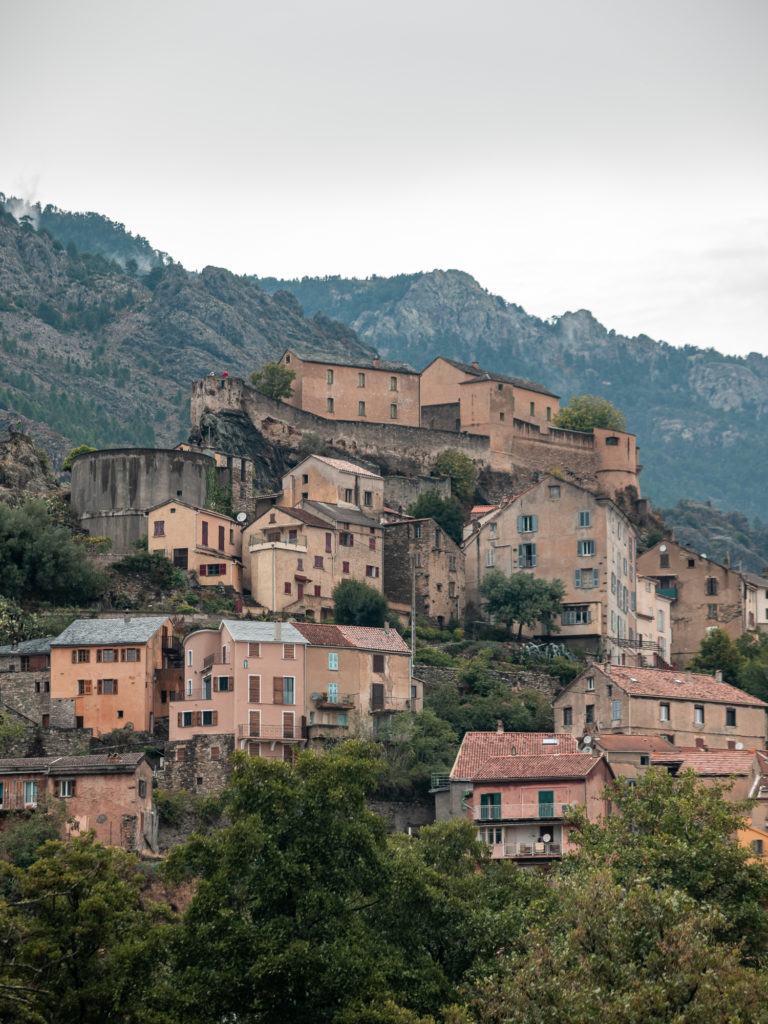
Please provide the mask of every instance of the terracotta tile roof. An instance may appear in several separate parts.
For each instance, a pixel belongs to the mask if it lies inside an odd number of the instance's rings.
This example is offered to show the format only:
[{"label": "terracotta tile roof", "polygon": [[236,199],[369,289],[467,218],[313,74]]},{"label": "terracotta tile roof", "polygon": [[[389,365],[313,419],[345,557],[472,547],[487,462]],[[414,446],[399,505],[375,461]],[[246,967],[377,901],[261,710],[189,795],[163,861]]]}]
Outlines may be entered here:
[{"label": "terracotta tile roof", "polygon": [[479,518],[500,507],[499,505],[474,505],[470,511],[470,519]]},{"label": "terracotta tile roof", "polygon": [[11,772],[22,772],[39,773],[44,771],[52,774],[97,771],[107,768],[120,771],[131,771],[146,758],[143,752],[132,752],[116,755],[98,754],[75,756],[15,758],[0,759],[0,774]]},{"label": "terracotta tile roof", "polygon": [[519,779],[551,779],[584,778],[601,762],[606,763],[602,757],[595,757],[588,754],[570,754],[527,756],[500,756],[489,759],[473,776],[473,781]]},{"label": "terracotta tile roof", "polygon": [[690,700],[698,700],[729,704],[748,705],[758,707],[768,707],[765,703],[756,697],[728,684],[717,682],[713,676],[676,670],[638,668],[610,665],[609,680],[618,683],[630,696],[665,697]]},{"label": "terracotta tile roof", "polygon": [[[578,747],[576,739],[566,733],[539,733],[472,731],[465,734],[451,773],[451,778],[460,779],[469,779],[489,759],[496,756],[509,756],[542,755],[554,749],[561,753],[577,753]],[[545,739],[551,740],[556,739],[558,744],[544,744]]]},{"label": "terracotta tile roof", "polygon": [[277,505],[276,508],[280,511],[291,516],[299,521],[311,526],[323,528],[327,530],[329,525],[327,521],[319,518],[308,511],[298,506],[293,507]]},{"label": "terracotta tile roof", "polygon": [[349,461],[316,455],[317,456],[313,456],[316,460],[329,466],[339,471],[369,477],[375,479],[383,479],[381,475],[361,467]]},{"label": "terracotta tile roof", "polygon": [[680,749],[661,737],[642,735],[600,735],[594,742],[607,751],[652,753],[657,752],[661,755],[666,754],[678,754]]},{"label": "terracotta tile roof", "polygon": [[411,650],[395,629],[384,630],[383,628],[297,622],[292,624],[312,646],[351,648],[409,654]]},{"label": "terracotta tile roof", "polygon": [[[707,776],[728,776],[733,775],[746,776],[750,775],[755,757],[755,750],[733,750],[701,751],[688,750],[681,752],[679,771],[691,769],[698,775]],[[664,760],[663,755],[655,753],[652,756],[652,763],[660,763]]]}]

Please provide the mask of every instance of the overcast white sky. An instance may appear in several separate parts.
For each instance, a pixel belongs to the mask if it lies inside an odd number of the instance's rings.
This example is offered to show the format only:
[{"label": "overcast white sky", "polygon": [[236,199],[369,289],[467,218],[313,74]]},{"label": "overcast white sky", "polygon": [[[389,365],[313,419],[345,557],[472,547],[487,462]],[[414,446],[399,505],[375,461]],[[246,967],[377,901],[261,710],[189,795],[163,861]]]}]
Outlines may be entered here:
[{"label": "overcast white sky", "polygon": [[377,0],[287,0],[269,5],[255,0],[132,0],[11,0],[2,7],[0,190],[72,210],[95,210],[121,222],[193,270],[212,263],[236,272],[289,277],[328,274],[361,276],[453,268],[469,271],[486,288],[542,317],[588,307],[608,328],[737,353],[768,352],[768,134],[766,130],[768,7],[764,0]]}]

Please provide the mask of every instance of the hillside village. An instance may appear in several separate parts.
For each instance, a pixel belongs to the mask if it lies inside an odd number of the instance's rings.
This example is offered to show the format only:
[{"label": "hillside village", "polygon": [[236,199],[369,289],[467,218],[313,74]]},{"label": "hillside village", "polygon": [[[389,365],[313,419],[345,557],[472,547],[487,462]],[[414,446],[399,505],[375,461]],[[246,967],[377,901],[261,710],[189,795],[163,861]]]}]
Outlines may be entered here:
[{"label": "hillside village", "polygon": [[[0,648],[0,698],[4,719],[19,726],[0,763],[0,828],[56,799],[66,805],[68,833],[93,829],[99,840],[152,858],[165,850],[155,793],[214,796],[228,784],[235,750],[269,761],[293,762],[301,749],[324,751],[347,737],[371,736],[396,747],[396,722],[419,717],[443,670],[456,692],[450,649],[465,651],[469,664],[483,662],[483,637],[499,648],[499,635],[534,660],[495,670],[511,694],[532,686],[548,708],[549,730],[465,729],[454,761],[432,772],[427,802],[392,817],[394,829],[454,818],[471,821],[495,858],[545,865],[569,852],[568,816],[577,804],[596,822],[609,813],[603,789],[616,776],[637,779],[654,764],[676,776],[689,768],[705,780],[735,779],[732,798],[756,797],[751,824],[739,837],[758,855],[768,837],[766,703],[722,678],[687,668],[715,628],[733,639],[768,632],[768,578],[715,562],[677,543],[641,497],[639,453],[632,433],[602,426],[584,433],[555,426],[560,398],[540,384],[438,357],[423,371],[373,357],[320,359],[287,348],[278,364],[293,375],[291,391],[281,399],[263,395],[238,377],[211,373],[192,386],[190,440],[173,449],[87,449],[71,459],[71,512],[80,530],[117,559],[142,546],[227,608],[214,624],[189,606],[153,615],[125,609],[77,618],[56,636],[33,636]],[[560,583],[555,614],[501,613],[490,611],[488,581],[520,579]],[[387,610],[376,625],[337,621],[339,586],[373,591]],[[437,511],[453,500],[463,509],[459,536],[433,515],[417,513],[424,499]],[[472,483],[461,492],[460,471],[469,468]]]}]

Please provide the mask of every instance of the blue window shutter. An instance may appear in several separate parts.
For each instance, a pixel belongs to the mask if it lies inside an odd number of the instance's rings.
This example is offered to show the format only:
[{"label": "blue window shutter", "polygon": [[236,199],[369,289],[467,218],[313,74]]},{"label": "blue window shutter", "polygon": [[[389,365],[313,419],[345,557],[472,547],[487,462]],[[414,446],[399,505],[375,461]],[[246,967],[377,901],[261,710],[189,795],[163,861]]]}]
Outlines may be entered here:
[{"label": "blue window shutter", "polygon": [[533,532],[537,532],[538,530],[538,515],[534,515],[530,518],[532,518],[532,526]]},{"label": "blue window shutter", "polygon": [[518,550],[518,568],[524,568],[524,554],[521,546]]},{"label": "blue window shutter", "polygon": [[576,569],[574,573],[574,585],[577,589],[581,588],[581,569]]},{"label": "blue window shutter", "polygon": [[532,543],[531,548],[531,566],[534,567],[537,565],[537,558],[536,545]]},{"label": "blue window shutter", "polygon": [[519,533],[524,532],[523,515],[518,515],[517,520],[517,528]]},{"label": "blue window shutter", "polygon": [[599,584],[599,570],[594,568],[593,573],[593,586],[598,588]]}]

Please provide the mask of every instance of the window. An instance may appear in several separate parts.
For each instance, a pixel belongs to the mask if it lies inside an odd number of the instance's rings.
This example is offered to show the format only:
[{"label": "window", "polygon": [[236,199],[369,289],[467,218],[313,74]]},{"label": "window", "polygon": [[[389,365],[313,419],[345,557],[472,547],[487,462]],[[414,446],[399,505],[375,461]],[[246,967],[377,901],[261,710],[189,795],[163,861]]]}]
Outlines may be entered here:
[{"label": "window", "polygon": [[415,554],[415,568],[421,568],[422,564],[421,559],[421,553],[417,551]]},{"label": "window", "polygon": [[480,813],[481,820],[500,820],[502,816],[501,811],[501,792],[481,794]]},{"label": "window", "polygon": [[364,388],[366,384],[365,373],[360,372],[358,375],[358,387]]},{"label": "window", "polygon": [[666,722],[670,721],[670,704],[667,702],[661,702],[659,706],[659,715],[660,721],[664,721]]},{"label": "window", "polygon": [[587,691],[594,691],[595,687],[594,682],[594,677],[590,676],[591,677],[587,677]]},{"label": "window", "polygon": [[298,541],[298,533],[297,529],[289,529],[288,534],[288,543],[291,544],[296,545]]},{"label": "window", "polygon": [[574,573],[574,585],[576,589],[591,589],[599,586],[599,570],[590,568],[588,569],[576,569]]},{"label": "window", "polygon": [[225,547],[225,526],[218,526],[218,541],[217,550],[223,551]]},{"label": "window", "polygon": [[650,755],[640,755],[640,765],[645,767],[650,766]]},{"label": "window", "polygon": [[579,540],[577,543],[577,554],[579,557],[584,556],[595,556],[595,541],[590,539],[591,540]]},{"label": "window", "polygon": [[490,567],[494,566],[495,562],[495,548],[488,548],[486,555],[486,566]]},{"label": "window", "polygon": [[366,416],[366,409],[364,401],[358,401],[358,415],[362,417]]},{"label": "window", "polygon": [[92,680],[77,680],[77,695],[87,695],[91,694],[92,690]]},{"label": "window", "polygon": [[763,839],[755,839],[751,841],[751,848],[752,852],[759,855],[763,855]]},{"label": "window", "polygon": [[291,582],[288,581],[284,582],[284,592],[286,595],[290,595],[292,591],[292,587]]},{"label": "window", "polygon": [[208,543],[208,527],[209,525],[207,521],[202,521],[201,527],[202,535],[202,545],[207,547]]},{"label": "window", "polygon": [[319,597],[321,596],[321,586],[319,585],[314,585],[314,596]]},{"label": "window", "polygon": [[611,437],[606,437],[605,442],[606,446],[618,446],[619,442],[619,438],[614,436],[609,436]]},{"label": "window", "polygon": [[334,413],[334,400],[331,396],[326,399],[326,411],[330,413]]},{"label": "window", "polygon": [[718,620],[718,605],[710,603],[707,607],[708,609],[707,618],[711,620]]},{"label": "window", "polygon": [[326,383],[331,386],[334,382],[334,373],[333,369],[326,369]]},{"label": "window", "polygon": [[706,579],[706,594],[712,596],[717,595],[718,591],[718,579],[710,577]]},{"label": "window", "polygon": [[178,722],[179,726],[185,728],[194,726],[194,713],[190,711],[179,712],[179,720]]},{"label": "window", "polygon": [[536,532],[538,528],[538,517],[535,515],[519,515],[517,519],[518,528],[518,532],[525,533]]},{"label": "window", "polygon": [[537,565],[536,543],[521,544],[518,548],[518,568],[531,568]]},{"label": "window", "polygon": [[368,506],[368,507],[372,506],[373,502],[373,496],[371,491],[364,491],[363,498],[363,502],[364,506]]},{"label": "window", "polygon": [[164,527],[164,520],[156,520],[154,523],[154,537],[161,537],[165,536]]},{"label": "window", "polygon": [[560,485],[549,485],[549,497],[551,500],[555,500],[559,499],[561,490]]},{"label": "window", "polygon": [[374,673],[383,673],[385,670],[385,656],[382,654],[374,654],[372,658],[372,667]]},{"label": "window", "polygon": [[332,533],[325,533],[325,550],[327,554],[332,552]]},{"label": "window", "polygon": [[24,781],[24,803],[25,807],[36,807],[38,800],[38,781]]},{"label": "window", "polygon": [[546,418],[547,422],[551,422],[551,407],[547,406],[546,409]]},{"label": "window", "polygon": [[116,679],[103,679],[97,681],[97,693],[103,695],[116,695],[118,692],[118,683]]},{"label": "window", "polygon": [[690,557],[687,561],[687,567],[690,568],[695,568],[695,559],[691,558]]},{"label": "window", "polygon": [[283,660],[295,660],[295,643],[284,643],[283,646]]},{"label": "window", "polygon": [[535,404],[534,402],[530,402],[530,407],[529,405],[530,410],[530,414],[531,416],[535,415]]},{"label": "window", "polygon": [[76,649],[72,651],[72,663],[89,663],[90,659],[90,650],[86,649]]},{"label": "window", "polygon": [[298,558],[297,561],[297,571],[299,572],[303,572],[303,558]]},{"label": "window", "polygon": [[314,568],[318,568],[323,569],[324,565],[324,556],[315,555],[314,558]]},{"label": "window", "polygon": [[413,525],[413,535],[414,539],[421,539],[421,523],[417,523]]},{"label": "window", "polygon": [[498,525],[495,521],[489,524],[489,532],[490,536],[496,538],[498,530]]},{"label": "window", "polygon": [[56,788],[58,797],[64,799],[73,797],[75,794],[75,780],[60,780],[57,784]]},{"label": "window", "polygon": [[99,649],[97,652],[97,662],[107,663],[118,662],[118,649]]},{"label": "window", "polygon": [[351,532],[343,531],[339,535],[339,545],[346,547],[350,547],[354,546],[354,536]]},{"label": "window", "polygon": [[390,391],[398,391],[398,382],[397,377],[393,376],[390,379]]},{"label": "window", "polygon": [[248,675],[248,702],[252,704],[257,704],[261,702],[261,675]]},{"label": "window", "polygon": [[328,669],[331,671],[338,671],[338,653],[334,652],[329,652],[328,657]]},{"label": "window", "polygon": [[699,725],[704,725],[704,705],[695,705],[694,708],[694,717],[693,715],[694,724]]},{"label": "window", "polygon": [[569,726],[573,724],[573,710],[571,706],[563,708],[563,726]]},{"label": "window", "polygon": [[611,716],[613,722],[621,720],[621,700],[612,700],[611,705]]},{"label": "window", "polygon": [[440,550],[441,546],[441,532],[439,529],[435,529],[435,548]]},{"label": "window", "polygon": [[371,578],[379,578],[380,574],[380,567],[372,565],[366,565],[366,577]]},{"label": "window", "polygon": [[578,526],[581,528],[589,528],[591,525],[591,512],[588,510],[584,510],[578,512]]},{"label": "window", "polygon": [[736,708],[727,707],[725,713],[725,725],[728,727],[736,727]]},{"label": "window", "polygon": [[248,649],[248,657],[261,657],[260,643],[256,642],[249,642]]},{"label": "window", "polygon": [[125,648],[121,650],[121,662],[140,662],[140,648]]},{"label": "window", "polygon": [[202,713],[201,722],[202,726],[215,726],[217,723],[217,711],[213,710],[203,710]]},{"label": "window", "polygon": [[233,688],[230,676],[218,676],[216,679],[215,692],[230,692]]},{"label": "window", "polygon": [[138,779],[138,785],[137,790],[139,798],[143,799],[146,798],[147,792],[147,783],[145,779]]},{"label": "window", "polygon": [[478,831],[478,840],[488,845],[500,845],[502,841],[503,828],[499,826],[493,827],[480,828]]},{"label": "window", "polygon": [[[294,724],[295,712],[283,712],[282,719],[283,738],[289,739],[294,738]],[[284,749],[284,756],[286,752]]]},{"label": "window", "polygon": [[669,553],[660,553],[660,557],[659,562],[660,568],[669,568]]},{"label": "window", "polygon": [[350,570],[350,563],[347,561],[343,561],[342,564],[342,573],[345,574],[349,574]]},{"label": "window", "polygon": [[212,761],[220,761],[220,746],[210,746],[210,757]]},{"label": "window", "polygon": [[588,723],[594,723],[595,719],[594,714],[594,704],[590,704],[585,706],[585,721]]},{"label": "window", "polygon": [[657,613],[657,627],[660,632],[664,632],[665,628],[665,615],[664,610],[660,609]]},{"label": "window", "polygon": [[369,550],[375,551],[376,549],[376,538],[374,537],[369,537]]},{"label": "window", "polygon": [[587,605],[574,605],[562,608],[562,625],[581,625],[591,623],[591,611]]},{"label": "window", "polygon": [[0,784],[0,808],[2,808],[4,803],[4,785],[1,781]]},{"label": "window", "polygon": [[397,404],[393,403],[394,404],[390,404],[390,419],[398,419],[398,408]]},{"label": "window", "polygon": [[285,705],[293,705],[295,702],[295,677],[289,676],[283,676],[283,698],[282,703]]},{"label": "window", "polygon": [[258,710],[249,710],[248,717],[249,718],[248,725],[248,730],[249,736],[260,736],[260,718],[261,712]]}]

